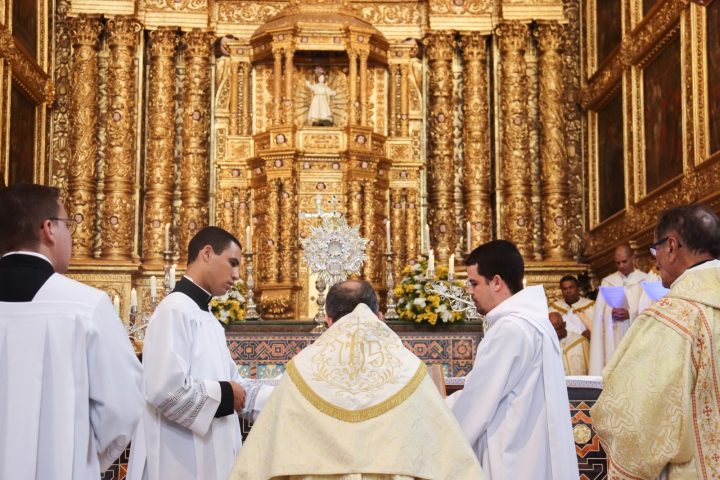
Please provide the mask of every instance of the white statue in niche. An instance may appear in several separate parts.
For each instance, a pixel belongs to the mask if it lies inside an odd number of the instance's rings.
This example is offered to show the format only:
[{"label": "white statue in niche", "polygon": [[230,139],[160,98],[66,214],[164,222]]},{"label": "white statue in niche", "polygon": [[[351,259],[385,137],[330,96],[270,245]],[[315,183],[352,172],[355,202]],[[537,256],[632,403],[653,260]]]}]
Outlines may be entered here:
[{"label": "white statue in niche", "polygon": [[314,71],[316,79],[316,84],[306,80],[306,85],[312,92],[312,97],[308,113],[308,120],[314,126],[334,126],[332,111],[330,105],[330,97],[336,96],[336,91],[331,88],[325,83],[327,78],[323,67],[316,67]]}]

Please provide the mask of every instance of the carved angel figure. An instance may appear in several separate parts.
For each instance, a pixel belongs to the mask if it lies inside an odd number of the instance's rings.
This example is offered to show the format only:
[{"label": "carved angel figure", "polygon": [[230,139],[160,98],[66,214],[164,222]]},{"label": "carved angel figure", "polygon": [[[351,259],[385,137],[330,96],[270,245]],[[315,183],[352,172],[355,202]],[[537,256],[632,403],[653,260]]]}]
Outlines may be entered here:
[{"label": "carved angel figure", "polygon": [[315,72],[317,80],[313,85],[310,81],[306,81],[306,85],[312,92],[312,97],[308,113],[308,119],[313,126],[330,126],[334,125],[332,111],[330,105],[330,97],[336,96],[336,91],[329,87],[326,83],[326,76],[324,70],[320,67],[316,67]]}]

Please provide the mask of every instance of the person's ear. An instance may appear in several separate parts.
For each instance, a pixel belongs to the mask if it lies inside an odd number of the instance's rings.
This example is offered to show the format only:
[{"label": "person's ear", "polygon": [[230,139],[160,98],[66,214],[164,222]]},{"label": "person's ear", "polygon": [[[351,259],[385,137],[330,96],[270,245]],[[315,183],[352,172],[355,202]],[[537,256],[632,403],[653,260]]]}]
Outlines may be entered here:
[{"label": "person's ear", "polygon": [[201,255],[204,261],[209,261],[214,251],[211,245],[205,245],[201,251]]},{"label": "person's ear", "polygon": [[46,219],[41,226],[39,235],[38,239],[40,244],[54,244],[55,242],[54,234],[53,229],[53,225],[52,220]]}]

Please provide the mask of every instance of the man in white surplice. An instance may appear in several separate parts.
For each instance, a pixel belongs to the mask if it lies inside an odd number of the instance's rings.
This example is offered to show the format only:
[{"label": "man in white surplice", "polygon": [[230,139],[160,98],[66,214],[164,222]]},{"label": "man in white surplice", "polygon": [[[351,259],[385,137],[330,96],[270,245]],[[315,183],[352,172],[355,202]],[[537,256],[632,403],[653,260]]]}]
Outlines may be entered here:
[{"label": "man in white surplice", "polygon": [[234,236],[219,227],[204,227],[189,242],[187,271],[174,290],[158,306],[150,321],[143,348],[143,363],[145,368],[146,410],[132,444],[128,480],[193,479],[211,480],[226,479],[241,445],[241,434],[237,412],[252,420],[264,398],[269,395],[269,387],[260,387],[240,377],[235,364],[227,347],[224,330],[208,308],[211,297],[224,294],[239,277],[240,244]]},{"label": "man in white surplice", "polygon": [[60,203],[57,189],[40,185],[15,185],[0,191],[0,314],[0,479],[47,479],[64,480],[98,478],[126,448],[140,417],[143,403],[141,368],[122,325],[106,293],[65,277],[70,261],[74,223]]},{"label": "man in white surplice", "polygon": [[616,348],[638,314],[638,308],[644,291],[640,282],[651,279],[645,272],[635,269],[635,257],[631,247],[627,244],[622,244],[616,247],[614,254],[614,261],[618,271],[604,278],[600,286],[623,286],[627,305],[620,308],[613,308],[608,305],[601,291],[598,295],[594,311],[590,353],[589,375],[601,375],[604,367],[611,359]]},{"label": "man in white surplice", "polygon": [[253,428],[237,460],[231,476],[235,480],[412,480],[480,480],[483,476],[478,462],[421,361],[403,346],[401,339],[377,316],[377,296],[367,281],[349,280],[332,286],[326,302],[328,320],[335,320],[330,329],[288,363],[286,372]]},{"label": "man in white surplice", "polygon": [[488,330],[478,347],[473,368],[465,381],[464,389],[452,395],[447,399],[468,441],[474,449],[486,475],[493,480],[519,479],[528,480],[577,480],[579,476],[563,365],[557,335],[548,318],[547,299],[542,285],[523,288],[524,262],[516,246],[506,240],[495,240],[477,247],[467,258],[468,286],[478,312],[486,315]]}]

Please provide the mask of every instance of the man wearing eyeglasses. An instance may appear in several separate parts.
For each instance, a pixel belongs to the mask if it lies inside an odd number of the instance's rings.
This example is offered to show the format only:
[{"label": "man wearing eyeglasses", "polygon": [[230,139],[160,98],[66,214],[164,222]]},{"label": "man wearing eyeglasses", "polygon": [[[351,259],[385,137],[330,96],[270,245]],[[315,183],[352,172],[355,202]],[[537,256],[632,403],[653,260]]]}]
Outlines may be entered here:
[{"label": "man wearing eyeglasses", "polygon": [[609,305],[601,292],[597,297],[594,311],[590,352],[589,375],[601,375],[603,367],[611,360],[616,348],[638,314],[639,304],[643,294],[642,282],[649,280],[648,274],[635,268],[635,257],[631,247],[625,243],[617,246],[614,253],[614,262],[618,270],[602,280],[601,286],[616,287],[623,287],[625,299],[624,305],[618,308],[614,308]]},{"label": "man wearing eyeglasses", "polygon": [[105,293],[65,277],[71,255],[73,220],[69,219],[55,188],[39,185],[20,184],[0,190],[0,346],[0,479],[73,479],[98,478],[125,449],[139,420],[144,402],[141,387],[141,366],[135,356],[123,326]]},{"label": "man wearing eyeglasses", "polygon": [[710,209],[702,205],[688,205],[670,209],[662,214],[655,229],[655,240],[651,247],[663,285],[671,291],[638,316],[604,371],[604,390],[591,412],[595,429],[609,457],[609,478],[656,478],[665,468],[668,478],[720,478],[720,341],[720,266],[720,218]]}]

